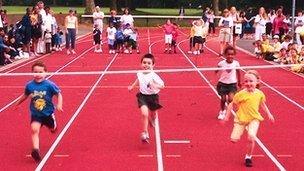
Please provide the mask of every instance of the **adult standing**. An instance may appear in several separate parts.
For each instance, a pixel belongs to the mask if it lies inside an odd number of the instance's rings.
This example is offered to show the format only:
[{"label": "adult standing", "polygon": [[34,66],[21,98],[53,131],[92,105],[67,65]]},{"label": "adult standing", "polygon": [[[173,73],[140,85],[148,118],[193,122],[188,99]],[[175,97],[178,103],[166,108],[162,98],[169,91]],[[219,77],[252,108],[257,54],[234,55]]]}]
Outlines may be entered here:
[{"label": "adult standing", "polygon": [[76,35],[78,31],[78,20],[76,16],[74,16],[74,12],[73,10],[69,10],[69,14],[65,19],[66,37],[66,44],[67,54],[69,55],[70,53],[75,54],[76,54],[75,49],[75,47]]},{"label": "adult standing", "polygon": [[39,9],[38,6],[34,6],[36,7],[33,7],[32,14],[30,16],[32,28],[32,45],[34,52],[35,56],[39,56],[37,48],[39,38],[43,37],[42,36],[41,26],[42,22],[42,17],[39,13]]},{"label": "adult standing", "polygon": [[41,16],[42,20],[41,27],[40,26],[41,30],[42,36],[39,38],[37,46],[37,53],[43,53],[41,54],[45,53],[45,44],[43,39],[43,35],[45,31],[46,27],[45,29],[44,23],[46,15],[46,13],[44,9],[44,3],[41,1],[37,2],[37,4],[39,13]]},{"label": "adult standing", "polygon": [[21,21],[22,27],[23,41],[22,39],[23,46],[23,50],[24,52],[28,52],[30,55],[30,45],[32,30],[32,26],[30,16],[32,12],[32,9],[30,8],[26,8],[26,13],[23,17]]},{"label": "adult standing", "polygon": [[116,29],[118,29],[120,21],[120,20],[117,16],[116,18],[116,14],[117,14],[115,10],[111,9],[113,10],[110,10],[110,16],[108,22],[109,27],[112,23],[113,25]]},{"label": "adult standing", "polygon": [[266,31],[266,23],[268,19],[268,16],[266,12],[264,7],[260,7],[259,12],[259,13],[255,18],[254,22],[255,28],[255,40],[260,40],[263,33],[264,34]]},{"label": "adult standing", "polygon": [[232,43],[234,50],[236,47],[236,37],[240,34],[242,33],[240,32],[238,32],[237,28],[241,27],[239,28],[242,29],[242,25],[239,23],[241,23],[239,15],[237,12],[236,7],[232,6],[230,9],[230,13],[229,16],[231,17],[233,21],[232,38]]},{"label": "adult standing", "polygon": [[125,8],[124,10],[124,14],[122,16],[120,20],[123,27],[127,24],[130,24],[131,27],[134,27],[134,21],[133,17],[130,12],[129,9],[130,8]]},{"label": "adult standing", "polygon": [[99,6],[96,6],[95,9],[95,13],[94,11],[93,15],[94,27],[96,24],[98,28],[102,33],[103,27],[103,23],[104,13],[101,11]]},{"label": "adult standing", "polygon": [[285,17],[286,18],[283,14],[283,12],[281,8],[279,8],[276,13],[276,16],[273,21],[273,31],[274,35],[279,35],[279,39],[281,40],[283,35],[284,35],[285,30],[283,29],[285,29],[284,24],[285,26],[284,21]]}]

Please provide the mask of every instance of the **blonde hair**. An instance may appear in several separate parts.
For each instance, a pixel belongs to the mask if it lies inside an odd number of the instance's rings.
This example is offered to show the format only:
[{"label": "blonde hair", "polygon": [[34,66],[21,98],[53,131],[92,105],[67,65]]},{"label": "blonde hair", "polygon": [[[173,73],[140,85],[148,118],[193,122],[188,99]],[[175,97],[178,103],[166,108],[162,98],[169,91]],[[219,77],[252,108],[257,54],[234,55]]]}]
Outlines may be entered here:
[{"label": "blonde hair", "polygon": [[259,90],[260,86],[261,77],[260,74],[255,70],[250,70],[246,71],[246,74],[250,74],[255,76],[257,80],[257,83],[256,88],[258,88]]}]

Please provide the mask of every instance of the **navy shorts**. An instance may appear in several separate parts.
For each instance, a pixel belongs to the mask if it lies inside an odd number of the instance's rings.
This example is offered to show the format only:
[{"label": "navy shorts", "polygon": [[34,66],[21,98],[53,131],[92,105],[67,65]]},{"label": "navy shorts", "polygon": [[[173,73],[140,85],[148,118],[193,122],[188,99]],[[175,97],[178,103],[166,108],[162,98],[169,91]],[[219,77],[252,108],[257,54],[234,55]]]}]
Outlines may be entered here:
[{"label": "navy shorts", "polygon": [[235,93],[237,90],[237,84],[235,83],[227,84],[220,82],[218,82],[217,87],[217,91],[220,96],[227,95],[231,93]]},{"label": "navy shorts", "polygon": [[52,114],[48,116],[33,116],[32,114],[31,119],[31,123],[35,121],[41,123],[42,127],[44,125],[49,128],[51,129],[55,129],[57,127],[56,118],[55,120],[55,116],[56,115]]},{"label": "navy shorts", "polygon": [[154,111],[159,109],[163,107],[159,104],[159,95],[157,94],[147,95],[140,93],[139,93],[135,96],[137,96],[138,106],[139,108],[144,105],[148,107],[150,109],[148,110]]}]

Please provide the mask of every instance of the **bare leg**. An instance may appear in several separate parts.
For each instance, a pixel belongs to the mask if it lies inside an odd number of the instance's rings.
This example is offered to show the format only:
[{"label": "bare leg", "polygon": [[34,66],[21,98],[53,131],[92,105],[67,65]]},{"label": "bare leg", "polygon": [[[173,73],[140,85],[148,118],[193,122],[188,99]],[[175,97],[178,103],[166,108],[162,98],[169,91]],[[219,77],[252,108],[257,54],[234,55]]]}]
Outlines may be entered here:
[{"label": "bare leg", "polygon": [[148,118],[149,114],[149,110],[147,106],[143,105],[140,109],[141,109],[142,119],[142,125],[143,123],[142,127],[143,126],[142,128],[143,132],[149,133],[148,132],[148,122],[149,122]]}]

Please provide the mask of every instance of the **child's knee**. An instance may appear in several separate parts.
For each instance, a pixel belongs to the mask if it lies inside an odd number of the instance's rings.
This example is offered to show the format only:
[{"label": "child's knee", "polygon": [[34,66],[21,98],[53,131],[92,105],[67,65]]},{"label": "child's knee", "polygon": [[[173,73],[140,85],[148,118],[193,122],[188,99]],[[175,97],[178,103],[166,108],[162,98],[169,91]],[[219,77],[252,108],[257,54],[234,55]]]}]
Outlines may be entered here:
[{"label": "child's knee", "polygon": [[236,143],[240,140],[238,139],[232,138],[229,140],[233,143]]}]

